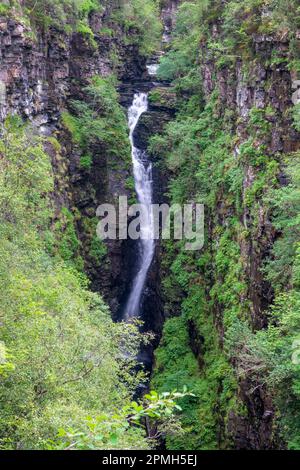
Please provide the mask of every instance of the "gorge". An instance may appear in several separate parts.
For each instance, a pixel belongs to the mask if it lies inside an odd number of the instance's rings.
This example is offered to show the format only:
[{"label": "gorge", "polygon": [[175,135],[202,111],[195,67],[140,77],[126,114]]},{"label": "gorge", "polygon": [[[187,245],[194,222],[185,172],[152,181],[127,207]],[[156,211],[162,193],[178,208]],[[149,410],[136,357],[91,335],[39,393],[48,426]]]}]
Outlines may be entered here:
[{"label": "gorge", "polygon": [[[299,268],[300,13],[298,0],[54,0],[3,0],[0,4],[0,293],[1,315],[0,364],[0,448],[5,450],[36,449],[150,449],[154,446],[168,450],[267,450],[300,449],[300,393],[299,344],[300,326]],[[199,203],[205,205],[205,244],[203,249],[189,253],[179,240],[152,240],[153,218],[147,209],[142,240],[101,240],[96,236],[98,205],[118,203],[119,196],[127,196],[129,204],[174,204]],[[136,390],[151,391],[136,399]],[[157,413],[154,419],[149,410],[153,404]]]}]

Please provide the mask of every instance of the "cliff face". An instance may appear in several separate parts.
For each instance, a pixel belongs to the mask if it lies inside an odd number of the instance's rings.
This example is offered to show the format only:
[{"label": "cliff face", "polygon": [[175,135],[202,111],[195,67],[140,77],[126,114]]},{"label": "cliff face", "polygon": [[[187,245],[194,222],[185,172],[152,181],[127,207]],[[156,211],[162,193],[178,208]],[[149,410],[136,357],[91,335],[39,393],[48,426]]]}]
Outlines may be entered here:
[{"label": "cliff face", "polygon": [[[233,70],[225,67],[217,71],[215,65],[207,55],[207,51],[202,50],[203,58],[201,69],[205,99],[209,99],[212,92],[217,90],[219,94],[220,115],[226,110],[231,110],[234,116],[232,122],[236,138],[234,151],[239,154],[239,147],[250,138],[249,125],[252,110],[273,110],[265,117],[270,126],[270,131],[265,135],[260,135],[259,129],[256,130],[255,143],[256,147],[263,146],[268,155],[287,154],[299,150],[299,134],[295,129],[290,111],[296,103],[294,99],[294,91],[297,86],[296,75],[287,70],[284,59],[287,55],[289,50],[289,42],[286,37],[280,40],[261,35],[253,38],[253,46],[257,60],[249,66],[246,60],[239,60]],[[246,161],[243,167],[244,174],[242,183],[243,193],[242,199],[244,208],[241,219],[245,229],[251,228],[252,239],[241,243],[241,251],[244,263],[244,267],[248,282],[248,291],[246,295],[251,302],[251,320],[254,328],[261,328],[265,326],[267,321],[264,312],[272,300],[272,289],[264,281],[260,268],[274,242],[276,234],[268,217],[268,209],[261,204],[258,211],[258,220],[254,221],[253,216],[245,200],[247,191],[251,187],[258,176],[258,169]],[[224,205],[219,214],[219,222],[224,225],[229,214]],[[269,65],[274,49],[282,60],[273,65]],[[218,39],[217,25],[214,26],[212,36]],[[280,173],[279,177],[284,185],[284,174]]]},{"label": "cliff face", "polygon": [[271,307],[279,290],[265,273],[266,263],[275,259],[274,244],[282,234],[274,222],[274,207],[272,203],[272,191],[289,184],[285,169],[287,158],[299,152],[299,134],[295,129],[293,111],[298,102],[298,77],[292,59],[299,56],[299,38],[297,30],[280,30],[282,23],[278,26],[279,32],[268,32],[268,26],[258,27],[265,18],[272,18],[273,11],[264,12],[264,2],[246,10],[235,2],[210,2],[207,11],[195,8],[194,17],[187,4],[180,13],[180,26],[168,58],[161,65],[162,76],[173,78],[176,85],[180,114],[164,135],[164,140],[155,141],[154,151],[165,158],[169,179],[168,195],[174,203],[193,199],[205,204],[206,218],[206,241],[202,253],[185,253],[180,245],[163,245],[162,257],[163,298],[167,317],[161,343],[157,351],[153,386],[163,390],[171,386],[189,385],[198,397],[185,404],[183,424],[193,429],[186,440],[167,438],[168,448],[214,448],[263,449],[280,448],[287,444],[279,436],[278,404],[283,393],[279,385],[268,386],[266,369],[272,368],[267,347],[260,351],[259,338],[276,326]]},{"label": "cliff face", "polygon": [[[85,169],[80,166],[81,151],[63,125],[61,118],[62,112],[68,109],[68,103],[72,100],[84,99],[83,90],[93,76],[107,77],[114,73],[121,82],[129,82],[140,78],[145,71],[145,58],[139,53],[138,45],[125,45],[118,25],[116,23],[113,37],[99,33],[109,13],[109,6],[100,13],[92,13],[89,20],[95,43],[91,44],[85,35],[78,33],[67,33],[53,27],[45,31],[31,28],[26,22],[6,17],[0,17],[0,119],[2,123],[9,114],[18,114],[26,121],[30,121],[36,131],[50,139],[45,145],[52,159],[56,188],[53,197],[58,219],[62,207],[77,213],[74,221],[81,246],[81,254],[85,261],[85,268],[93,282],[93,288],[103,294],[116,314],[118,302],[124,288],[127,275],[127,260],[123,258],[125,250],[121,242],[110,242],[107,247],[107,257],[99,270],[99,264],[89,256],[84,225],[85,219],[93,217],[99,204],[113,202],[118,195],[131,194],[127,186],[131,173],[130,155],[126,163],[115,156],[108,156],[107,150],[100,143],[94,143],[92,149],[93,159],[91,168]],[[53,137],[59,142],[59,149],[53,145]]]},{"label": "cliff face", "polygon": [[[292,40],[287,30],[258,33],[256,24],[271,13],[263,11],[253,20],[248,10],[244,16],[246,33],[233,47],[230,29],[231,12],[222,16],[228,2],[207,2],[216,8],[193,21],[194,6],[182,17],[175,47],[170,40],[170,34],[175,26],[177,9],[181,1],[164,1],[162,17],[165,26],[164,45],[170,54],[170,63],[162,61],[162,71],[168,68],[172,70],[150,94],[150,108],[141,119],[135,137],[140,148],[148,148],[153,134],[159,134],[150,146],[154,163],[154,202],[186,202],[193,199],[206,205],[206,243],[202,253],[184,253],[180,244],[170,243],[158,247],[145,292],[145,328],[160,334],[164,315],[167,319],[157,355],[153,386],[166,391],[186,385],[197,395],[184,405],[183,424],[189,430],[184,438],[167,437],[168,448],[190,449],[209,448],[261,449],[281,448],[286,445],[278,430],[278,385],[271,387],[258,376],[270,366],[262,361],[267,349],[261,349],[259,359],[255,358],[247,340],[275,325],[269,310],[277,296],[276,288],[264,272],[265,262],[276,257],[272,250],[282,234],[274,222],[274,214],[265,197],[272,197],[270,190],[288,186],[285,158],[300,151],[300,140],[292,119],[295,106],[300,103],[300,80],[291,61],[291,47],[299,52],[299,32],[295,31]],[[101,12],[94,12],[88,18],[94,41],[79,32],[67,33],[53,26],[48,29],[33,29],[26,22],[6,16],[0,17],[0,123],[13,113],[32,123],[31,130],[45,136],[45,146],[51,158],[55,179],[55,190],[52,197],[56,215],[53,225],[60,224],[60,232],[67,234],[72,228],[72,254],[80,258],[95,290],[102,293],[116,319],[132,276],[134,249],[130,242],[112,241],[94,251],[95,211],[100,203],[116,202],[118,195],[133,196],[130,149],[125,149],[123,160],[102,142],[95,139],[89,143],[87,156],[75,131],[73,120],[68,127],[62,117],[66,112],[73,113],[72,103],[94,104],[88,101],[86,87],[96,75],[103,78],[116,74],[120,82],[120,101],[126,108],[131,102],[134,91],[143,85],[148,92],[154,86],[146,71],[146,61],[137,44],[127,44],[117,22],[107,25],[110,9],[109,3]],[[161,58],[159,53],[151,58],[151,64]],[[241,12],[234,30],[239,30]],[[241,362],[241,358],[250,363],[248,368]]]},{"label": "cliff face", "polygon": [[[61,27],[51,26],[47,28],[29,25],[28,19],[20,18],[22,10],[16,15],[0,16],[0,122],[15,113],[32,124],[34,131],[46,137],[45,146],[52,160],[55,180],[55,190],[53,197],[56,215],[53,225],[60,222],[61,230],[67,232],[70,224],[74,225],[78,246],[73,254],[78,256],[92,282],[93,289],[101,293],[110,306],[113,316],[117,318],[120,305],[128,291],[133,267],[134,251],[129,241],[108,241],[105,245],[106,254],[100,261],[91,256],[91,238],[95,236],[95,210],[101,203],[116,203],[119,195],[126,195],[130,198],[134,198],[132,182],[131,160],[128,146],[126,159],[110,154],[110,149],[101,142],[93,141],[88,149],[93,158],[89,166],[80,165],[84,152],[62,119],[63,113],[70,111],[70,103],[76,101],[87,102],[85,88],[95,76],[110,77],[113,73],[119,80],[119,100],[125,111],[131,103],[135,91],[142,86],[148,91],[153,87],[152,78],[147,74],[145,54],[141,53],[139,41],[124,40],[124,31],[119,23],[111,18],[114,2],[105,2],[105,7],[88,15],[88,24],[93,34],[93,41],[86,33],[68,32]],[[159,103],[153,103],[138,131],[136,138],[145,149],[150,135],[160,130],[173,114],[173,110]],[[156,300],[159,296],[158,267],[157,262],[153,267],[146,295],[146,304],[157,303],[156,312],[148,311],[146,328],[160,332],[162,323],[162,307]],[[173,0],[164,3],[161,16],[164,27],[164,41],[167,42],[174,25],[178,2]],[[161,190],[161,179],[159,171],[155,169],[156,198],[158,203]],[[71,222],[67,222],[60,214],[67,209]],[[137,31],[133,26],[128,36],[136,37]],[[159,61],[155,54],[149,61]]]},{"label": "cliff face", "polygon": [[[255,60],[238,59],[234,67],[217,67],[204,45],[201,52],[201,71],[205,100],[209,101],[211,94],[217,91],[219,98],[218,105],[220,116],[229,110],[233,112],[228,121],[235,137],[233,150],[237,159],[241,153],[241,146],[250,139],[254,148],[262,148],[268,159],[280,160],[283,156],[297,151],[300,147],[299,133],[294,128],[291,110],[298,101],[295,94],[297,74],[287,70],[285,59],[289,53],[289,41],[287,36],[276,38],[265,35],[254,35],[252,48]],[[241,197],[242,209],[238,216],[241,223],[248,236],[240,238],[238,242],[242,269],[242,277],[246,287],[239,300],[247,303],[247,314],[254,331],[266,328],[270,320],[269,308],[274,299],[274,291],[271,283],[266,280],[263,271],[263,267],[279,234],[272,223],[270,207],[263,199],[268,189],[276,180],[269,180],[262,193],[249,206],[249,193],[261,176],[261,168],[245,159],[242,166]],[[263,386],[251,392],[254,387],[250,375],[239,382],[239,396],[246,405],[248,416],[241,418],[232,414],[228,421],[228,430],[232,435],[235,448],[266,449],[280,446],[276,432],[276,410],[272,401],[272,394]],[[214,240],[216,224],[226,227],[232,216],[232,204],[226,201],[227,196],[221,191],[215,203],[215,213],[212,217],[209,238]],[[215,320],[221,343],[224,339],[224,321],[222,313],[225,304],[216,302],[213,308]],[[262,132],[258,123],[253,132],[250,123],[253,110],[258,113],[262,112],[267,124],[267,132]],[[282,185],[288,184],[281,165],[277,174],[278,183]],[[211,27],[212,38],[217,41],[221,38],[216,24]],[[272,65],[272,56],[274,50],[280,59]]]},{"label": "cliff face", "polygon": [[[121,80],[127,80],[139,77],[145,70],[145,59],[138,52],[138,46],[126,46],[119,35],[113,38],[97,35],[107,11],[100,14],[94,14],[90,21],[96,36],[97,47],[92,47],[83,35],[79,33],[67,34],[55,28],[51,28],[46,32],[33,31],[30,27],[19,21],[2,16],[0,25],[1,73],[0,78],[2,99],[1,104],[1,118],[3,119],[12,111],[35,121],[37,125],[42,126],[42,132],[48,131],[44,127],[54,125],[59,119],[61,110],[65,107],[67,99],[71,98],[76,92],[72,86],[72,81],[80,80],[84,81],[96,75],[106,76],[115,70]],[[116,48],[119,55],[119,64],[115,65],[110,54]]]}]

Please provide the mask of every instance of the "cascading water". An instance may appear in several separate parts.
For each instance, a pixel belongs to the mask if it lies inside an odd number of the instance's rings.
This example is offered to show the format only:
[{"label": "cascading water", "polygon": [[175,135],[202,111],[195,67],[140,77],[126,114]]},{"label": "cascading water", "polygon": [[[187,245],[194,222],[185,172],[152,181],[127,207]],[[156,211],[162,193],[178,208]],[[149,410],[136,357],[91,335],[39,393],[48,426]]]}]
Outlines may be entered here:
[{"label": "cascading water", "polygon": [[152,204],[152,163],[148,161],[148,157],[146,152],[136,147],[134,141],[134,132],[141,116],[148,108],[148,97],[146,93],[135,93],[132,105],[128,112],[128,123],[130,131],[129,135],[132,152],[132,157],[135,188],[139,204],[143,205],[144,209],[140,231],[139,250],[140,254],[137,260],[138,265],[137,274],[134,278],[132,288],[125,309],[125,319],[129,320],[140,315],[141,300],[146,281],[147,275],[153,259],[155,250],[155,243],[153,235],[154,231],[153,223]]},{"label": "cascading water", "polygon": [[159,64],[157,63],[152,63],[154,64],[147,65],[147,69],[148,73],[151,77],[156,77],[157,75],[158,70],[159,66]]}]

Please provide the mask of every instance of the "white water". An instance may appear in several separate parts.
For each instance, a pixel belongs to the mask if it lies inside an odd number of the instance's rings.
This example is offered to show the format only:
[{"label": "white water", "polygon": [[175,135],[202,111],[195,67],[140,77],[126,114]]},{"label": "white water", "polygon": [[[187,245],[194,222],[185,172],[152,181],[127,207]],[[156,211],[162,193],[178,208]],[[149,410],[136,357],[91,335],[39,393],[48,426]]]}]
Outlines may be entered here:
[{"label": "white water", "polygon": [[147,209],[144,223],[140,226],[141,238],[139,241],[140,255],[138,259],[138,273],[134,279],[132,288],[125,309],[125,319],[128,319],[139,316],[141,300],[148,272],[153,259],[155,249],[153,220],[153,216],[151,208],[152,200],[152,167],[151,163],[147,161],[147,156],[145,152],[135,147],[133,135],[135,129],[142,114],[148,110],[148,98],[146,93],[136,93],[133,102],[128,112],[128,123],[130,131],[129,135],[132,151],[133,173],[134,173],[135,187],[139,204],[143,204]]},{"label": "white water", "polygon": [[159,65],[160,64],[151,64],[146,66],[148,71],[148,74],[151,76],[156,76],[158,71]]}]

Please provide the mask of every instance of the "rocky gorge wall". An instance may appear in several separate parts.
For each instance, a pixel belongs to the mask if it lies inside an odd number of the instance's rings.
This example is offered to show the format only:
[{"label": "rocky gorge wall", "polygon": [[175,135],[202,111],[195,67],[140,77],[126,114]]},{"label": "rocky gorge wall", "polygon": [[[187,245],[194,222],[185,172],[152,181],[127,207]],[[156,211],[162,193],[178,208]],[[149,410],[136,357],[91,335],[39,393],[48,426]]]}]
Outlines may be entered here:
[{"label": "rocky gorge wall", "polygon": [[[269,388],[263,378],[263,368],[245,338],[233,332],[243,324],[250,325],[249,336],[267,329],[272,322],[270,309],[275,297],[274,286],[264,272],[265,263],[272,258],[274,244],[282,234],[275,227],[272,205],[265,200],[272,189],[288,185],[285,167],[287,157],[299,151],[299,133],[294,126],[293,109],[299,102],[298,93],[299,77],[294,67],[288,65],[299,53],[299,43],[286,32],[261,34],[256,31],[265,12],[254,6],[247,11],[240,5],[229,5],[225,2],[209,2],[207,10],[199,3],[199,20],[188,20],[188,4],[184,6],[170,59],[161,66],[162,76],[173,76],[180,114],[164,135],[163,140],[157,139],[151,147],[165,162],[169,177],[168,196],[174,203],[193,199],[205,204],[206,240],[202,253],[185,253],[180,246],[163,245],[161,277],[163,281],[162,297],[167,318],[161,343],[156,353],[153,386],[161,390],[188,385],[198,397],[185,403],[183,425],[189,427],[191,434],[184,440],[167,438],[168,448],[193,448],[275,449],[284,447],[278,416],[279,388]],[[194,62],[183,61],[189,54],[194,58]],[[247,32],[236,39],[243,26]],[[231,344],[239,339],[242,343],[237,346]],[[177,65],[176,72],[172,69],[174,61]],[[246,365],[247,353],[251,358]],[[231,30],[230,21],[235,22]]]},{"label": "rocky gorge wall", "polygon": [[[235,137],[234,152],[237,158],[241,153],[241,146],[255,135],[252,145],[257,148],[262,147],[268,158],[283,162],[283,156],[299,151],[300,145],[300,137],[293,124],[293,119],[290,111],[300,101],[297,97],[297,72],[287,70],[285,59],[289,53],[290,42],[287,36],[276,38],[265,35],[254,35],[252,48],[256,60],[249,65],[245,59],[238,59],[234,68],[221,67],[219,70],[204,45],[202,52],[201,70],[204,94],[206,101],[216,89],[219,97],[218,104],[220,115],[231,110],[233,115],[229,118]],[[269,308],[274,299],[274,291],[271,283],[266,280],[263,271],[263,267],[279,234],[272,223],[270,207],[263,200],[267,186],[257,196],[258,204],[254,198],[249,205],[249,192],[261,175],[261,169],[251,163],[246,159],[243,165],[242,190],[241,200],[243,209],[239,215],[240,221],[248,235],[238,240],[244,281],[247,287],[240,298],[241,302],[247,302],[247,313],[254,331],[266,328],[269,322]],[[280,447],[276,430],[276,409],[272,400],[272,394],[264,387],[258,387],[254,392],[249,392],[253,387],[250,376],[239,383],[239,396],[246,405],[248,416],[243,418],[232,415],[228,423],[228,430],[232,434],[235,448],[266,449]],[[225,227],[232,216],[232,206],[225,201],[220,193],[212,223]],[[261,111],[268,124],[267,132],[260,132],[259,122],[253,131],[250,123],[253,110],[258,113]],[[216,303],[213,307],[216,325],[222,342],[224,334],[222,315],[223,306]],[[277,180],[280,185],[286,185],[287,181],[283,165],[279,165]],[[212,37],[217,41],[220,33],[216,23],[211,30]],[[280,59],[272,64],[273,50]],[[209,238],[215,238],[214,229],[211,225]],[[269,179],[268,186],[272,184]]]},{"label": "rocky gorge wall", "polygon": [[[258,131],[255,136],[255,145],[264,147],[266,153],[271,157],[298,151],[300,146],[299,135],[293,126],[292,119],[288,112],[293,105],[293,75],[287,71],[283,62],[272,66],[265,65],[275,48],[282,57],[288,52],[289,43],[284,38],[278,42],[263,35],[254,37],[253,45],[257,59],[255,64],[248,73],[243,70],[244,64],[242,60],[238,62],[234,71],[222,70],[216,71],[211,61],[204,60],[202,68],[204,91],[209,95],[213,89],[210,77],[215,76],[218,84],[220,110],[231,109],[235,115],[236,129],[235,127],[236,139],[234,151],[238,156],[240,145],[250,138],[249,124],[252,109],[261,110],[272,109],[270,117],[266,112],[266,118],[270,125],[270,131],[261,137]],[[242,294],[247,301],[252,327],[255,330],[266,327],[268,323],[268,309],[274,299],[274,292],[270,283],[266,281],[262,271],[262,267],[269,254],[278,235],[270,219],[270,209],[262,202],[253,210],[247,200],[247,193],[259,176],[259,170],[246,161],[243,167],[242,196],[243,208],[240,218],[245,230],[249,230],[249,236],[239,242],[244,279],[248,289]],[[249,394],[252,387],[250,379],[245,378],[240,384],[239,395],[248,408],[248,418],[237,418],[233,416],[228,425],[233,434],[235,448],[249,448],[254,449],[275,448],[279,445],[274,427],[276,410],[272,402],[272,397],[265,388],[260,388]],[[226,226],[231,210],[221,199],[217,204],[217,211],[215,218],[221,226]],[[222,339],[222,323],[218,319],[220,312],[218,306],[215,306],[215,313],[218,328]],[[285,181],[284,171],[277,176],[283,185]],[[213,34],[218,34],[216,26]]]},{"label": "rocky gorge wall", "polygon": [[[21,116],[24,121],[30,123],[32,131],[44,136],[46,149],[51,157],[55,180],[55,191],[52,196],[56,217],[52,222],[53,230],[58,225],[61,233],[71,240],[62,240],[67,247],[68,256],[75,257],[78,265],[83,266],[91,281],[93,290],[101,293],[109,304],[114,319],[118,319],[121,305],[125,301],[133,274],[135,254],[134,245],[128,241],[111,240],[106,242],[101,259],[92,255],[96,229],[96,208],[103,203],[117,203],[119,195],[127,195],[132,202],[134,198],[132,167],[129,144],[125,149],[126,157],[122,158],[117,154],[111,154],[109,147],[96,140],[92,141],[88,150],[92,157],[91,165],[84,166],[80,163],[85,156],[80,144],[72,134],[72,127],[65,124],[63,116],[71,110],[73,101],[86,102],[85,88],[95,76],[104,77],[115,75],[118,79],[118,100],[124,110],[124,123],[135,92],[142,89],[148,92],[155,86],[153,77],[147,74],[146,62],[157,62],[162,51],[149,56],[140,52],[138,41],[125,39],[121,24],[111,19],[114,2],[107,1],[103,9],[89,14],[88,23],[93,33],[93,40],[87,35],[75,31],[71,33],[53,25],[46,29],[32,25],[17,15],[3,15],[0,19],[0,120],[2,124],[12,113]],[[163,321],[163,310],[160,302],[159,279],[159,261],[156,257],[149,275],[149,281],[145,293],[145,331],[155,331],[158,340]],[[140,147],[146,149],[150,136],[161,130],[174,114],[174,109],[167,103],[152,102],[138,129],[135,137]],[[160,15],[164,28],[163,49],[168,40],[174,25],[178,1],[165,1]],[[154,166],[155,202],[161,201],[165,179],[161,177],[158,167]],[[161,84],[162,90],[167,89],[168,85]],[[132,34],[133,40],[136,33],[133,27]]]},{"label": "rocky gorge wall", "polygon": [[[80,164],[81,151],[62,121],[62,113],[67,110],[69,101],[83,99],[83,89],[94,76],[106,77],[113,73],[117,75],[120,81],[129,83],[142,77],[146,72],[145,64],[146,60],[139,52],[137,45],[125,45],[117,24],[114,37],[99,33],[110,12],[109,1],[108,6],[100,13],[92,14],[89,21],[95,36],[95,44],[91,44],[85,35],[78,33],[67,33],[53,26],[46,31],[34,29],[24,21],[6,16],[0,17],[0,119],[2,123],[10,114],[17,114],[32,124],[34,130],[47,138],[46,147],[52,159],[55,179],[55,191],[53,198],[58,220],[63,207],[75,215],[74,222],[86,271],[93,283],[93,288],[102,293],[110,304],[113,312],[116,313],[127,275],[127,261],[121,241],[108,243],[106,261],[99,270],[99,263],[90,257],[84,220],[95,217],[95,211],[99,204],[115,201],[118,195],[133,194],[127,185],[131,175],[131,164],[129,150],[127,162],[108,156],[107,150],[99,143],[93,143],[93,160],[91,168],[85,170]],[[129,90],[132,97],[133,90]]]},{"label": "rocky gorge wall", "polygon": [[[109,24],[116,34],[112,35],[107,29],[110,10],[109,3],[101,13],[91,13],[88,22],[94,34],[94,42],[79,32],[68,33],[54,26],[45,31],[36,31],[25,22],[9,16],[0,17],[0,122],[14,112],[31,123],[30,132],[37,132],[46,137],[46,148],[51,157],[55,178],[53,201],[56,211],[52,226],[59,224],[59,232],[68,236],[63,244],[79,259],[92,282],[93,289],[103,294],[116,320],[132,278],[134,248],[129,242],[113,241],[106,244],[105,253],[92,254],[95,231],[95,210],[100,203],[116,202],[117,196],[126,194],[134,200],[129,147],[123,160],[109,152],[108,146],[94,139],[88,149],[92,157],[90,165],[82,165],[82,157],[86,157],[72,132],[72,122],[68,127],[62,116],[71,110],[73,101],[86,102],[85,88],[96,75],[104,78],[116,74],[119,80],[119,100],[125,109],[130,105],[134,91],[142,88],[149,92],[149,111],[143,115],[135,135],[140,148],[149,149],[154,165],[154,202],[183,202],[193,198],[206,205],[206,244],[202,253],[186,254],[178,244],[158,244],[144,295],[145,329],[157,333],[155,347],[159,341],[163,322],[167,319],[155,362],[153,385],[158,390],[172,390],[186,385],[196,394],[184,403],[182,423],[188,432],[181,438],[167,437],[166,445],[172,449],[228,448],[241,449],[265,449],[284,448],[286,444],[279,431],[276,392],[253,376],[252,370],[241,373],[238,353],[228,352],[227,336],[241,320],[253,332],[266,331],[270,322],[270,308],[276,295],[274,287],[263,271],[264,264],[272,255],[274,244],[282,234],[274,225],[272,211],[264,198],[270,189],[286,186],[289,181],[285,169],[285,157],[299,150],[299,134],[293,124],[293,110],[299,102],[299,78],[294,67],[288,66],[291,59],[291,40],[287,32],[278,34],[258,33],[252,25],[247,35],[247,45],[238,43],[234,51],[227,45],[228,31],[224,33],[222,14],[227,2],[220,1],[217,8],[196,22],[197,34],[184,43],[196,44],[196,59],[192,63],[193,51],[184,50],[184,59],[176,61],[175,85],[170,77],[154,84],[146,71],[146,58],[141,54],[137,45],[125,42],[118,24]],[[174,27],[179,1],[168,1],[163,4],[162,17],[165,26],[164,47],[172,53],[174,49],[168,36]],[[148,59],[153,63],[161,57],[159,52]],[[180,25],[186,36],[193,27],[183,28],[184,21]],[[150,137],[157,133],[158,148]],[[204,24],[206,30],[198,34]]]}]

